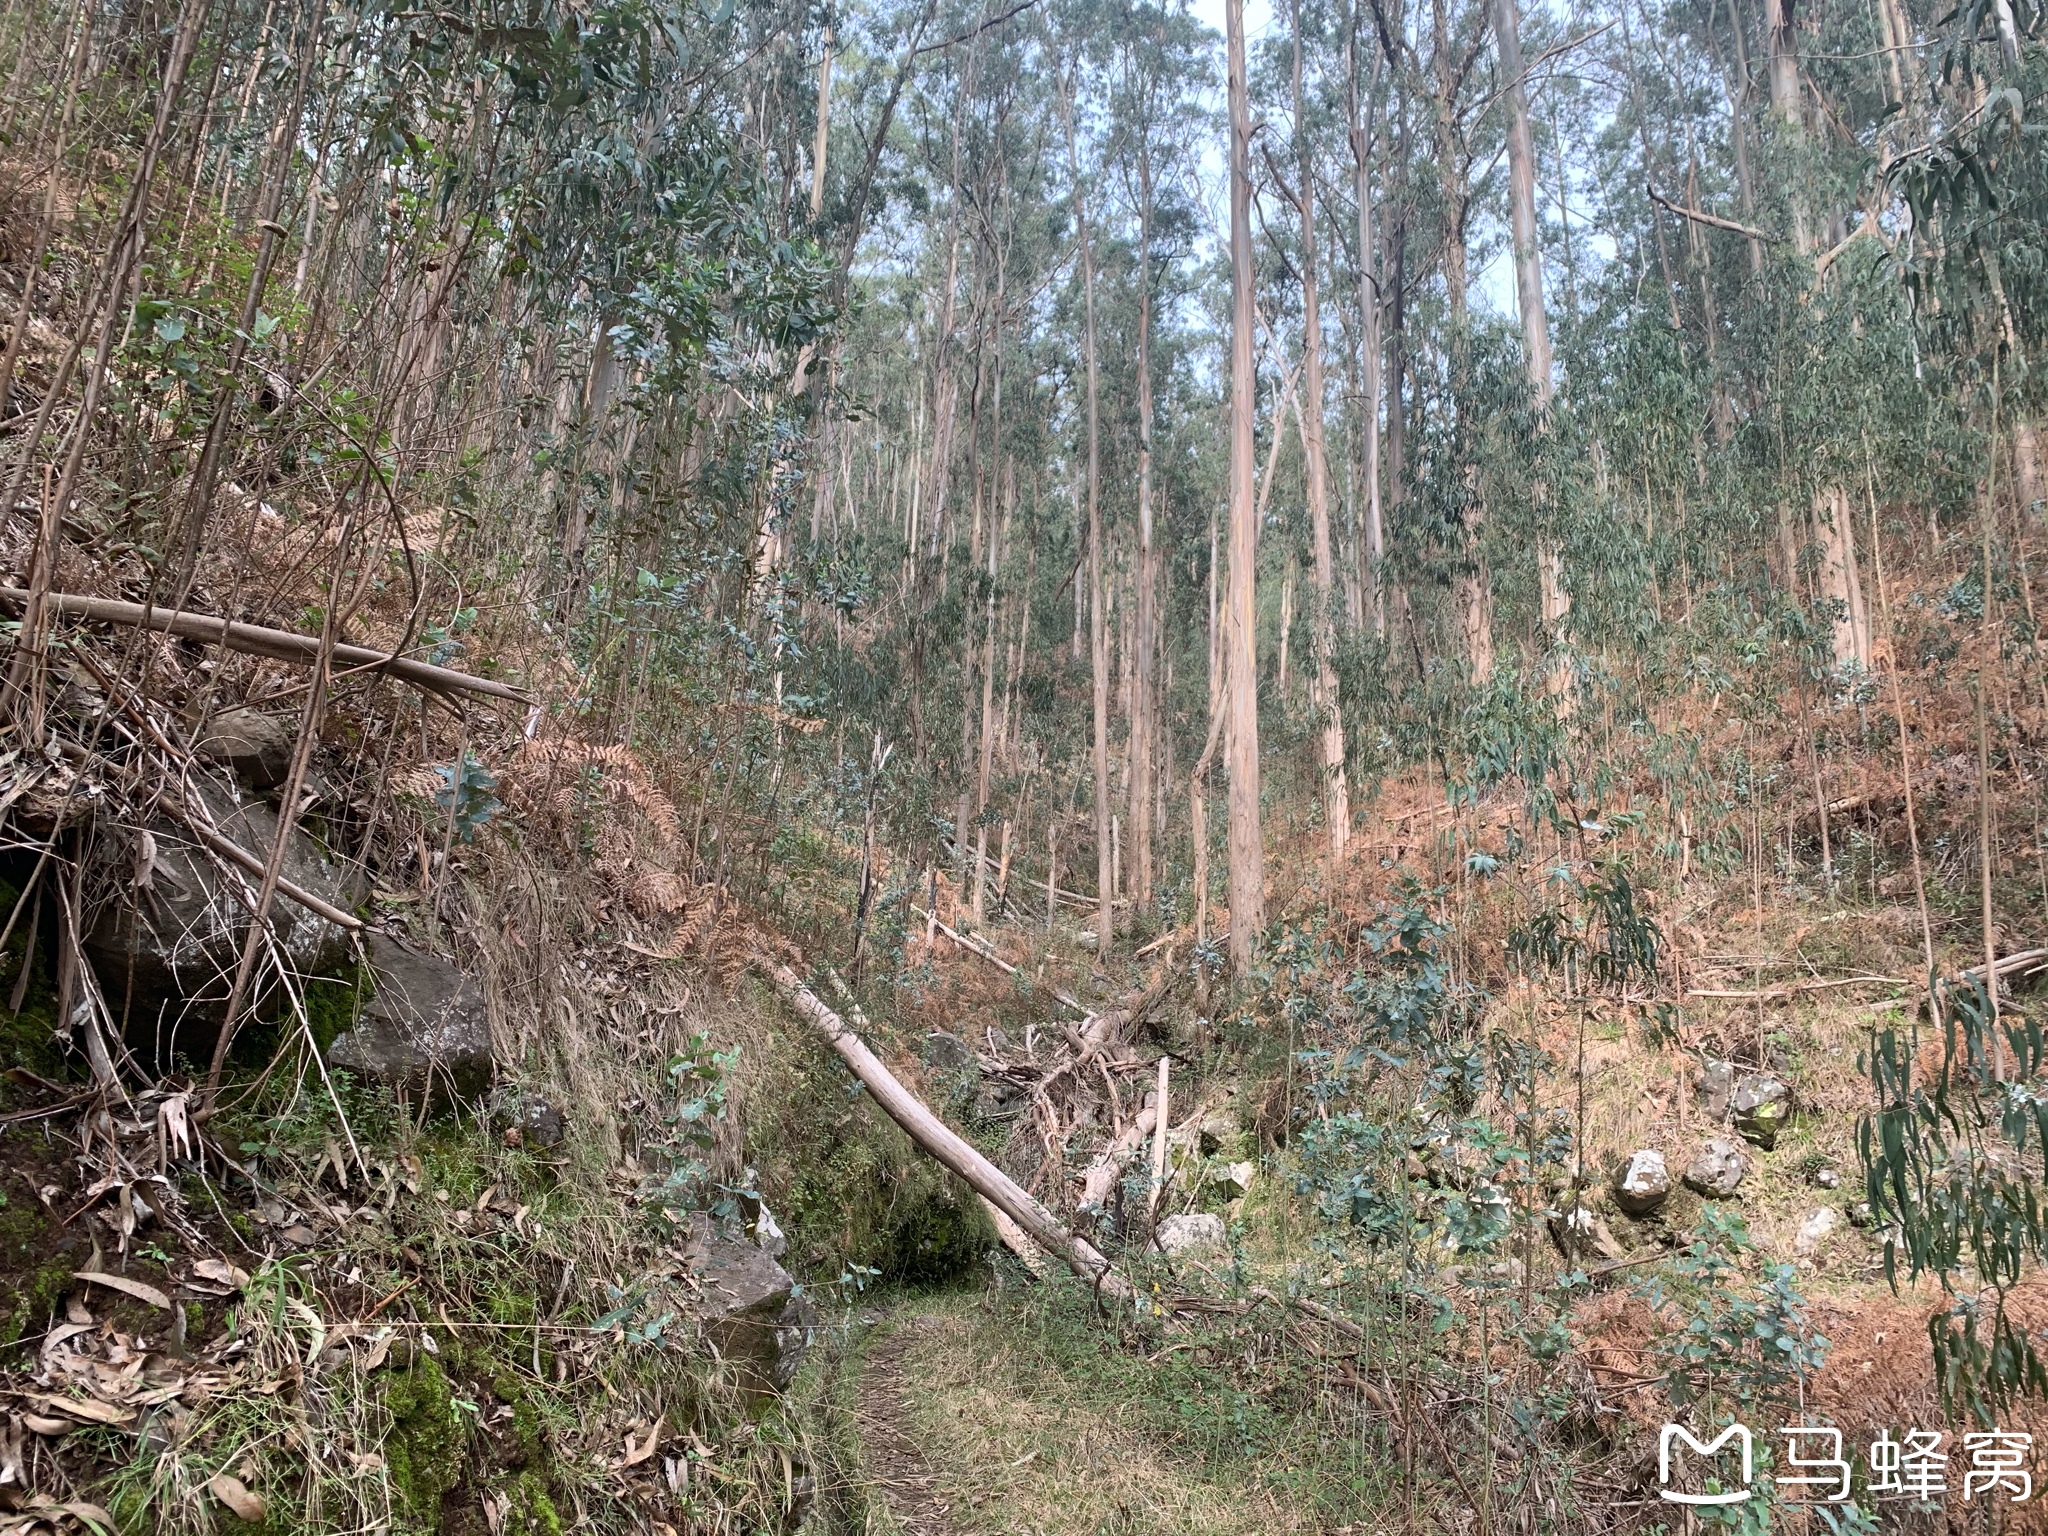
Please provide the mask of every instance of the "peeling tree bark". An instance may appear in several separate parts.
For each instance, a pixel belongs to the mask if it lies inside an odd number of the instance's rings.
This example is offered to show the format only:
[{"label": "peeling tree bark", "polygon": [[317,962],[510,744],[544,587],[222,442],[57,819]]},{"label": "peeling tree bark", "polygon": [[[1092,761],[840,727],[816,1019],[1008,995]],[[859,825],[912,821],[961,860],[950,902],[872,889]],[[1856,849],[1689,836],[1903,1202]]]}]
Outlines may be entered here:
[{"label": "peeling tree bark", "polygon": [[1838,663],[1855,663],[1861,670],[1870,670],[1872,659],[1871,632],[1858,566],[1852,516],[1845,490],[1833,485],[1815,494],[1813,505],[1814,520],[1823,555],[1822,572],[1823,592],[1834,608],[1833,628],[1835,657]]}]

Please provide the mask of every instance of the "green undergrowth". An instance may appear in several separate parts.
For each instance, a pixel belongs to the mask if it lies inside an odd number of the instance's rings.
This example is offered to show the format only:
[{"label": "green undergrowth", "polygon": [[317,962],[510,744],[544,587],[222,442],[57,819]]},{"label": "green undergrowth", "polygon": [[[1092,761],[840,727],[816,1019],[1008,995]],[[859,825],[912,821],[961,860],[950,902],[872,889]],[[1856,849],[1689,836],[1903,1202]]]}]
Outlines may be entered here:
[{"label": "green undergrowth", "polygon": [[32,1198],[18,1188],[0,1188],[0,1275],[5,1275],[7,1300],[0,1312],[0,1357],[26,1336],[40,1330],[43,1321],[53,1313],[70,1283],[76,1265],[69,1256],[53,1251],[54,1224]]},{"label": "green undergrowth", "polygon": [[[315,1075],[282,1071],[214,1128],[257,1185],[237,1175],[213,1188],[232,1227],[218,1244],[253,1272],[247,1292],[190,1342],[202,1353],[231,1345],[246,1374],[240,1387],[186,1406],[169,1446],[127,1436],[74,1436],[69,1444],[93,1454],[78,1479],[131,1531],[196,1536],[227,1524],[209,1480],[230,1472],[266,1501],[265,1536],[379,1528],[403,1536],[557,1536],[567,1526],[601,1533],[645,1530],[649,1510],[679,1529],[781,1529],[808,1489],[811,1427],[797,1406],[753,1403],[696,1330],[678,1224],[587,1168],[616,1166],[617,1153],[578,1143],[599,1128],[571,1114],[569,1143],[547,1150],[509,1140],[489,1114],[408,1107],[342,1076],[331,1100]],[[320,1226],[316,1243],[259,1264],[236,1244],[274,1242],[274,1229],[251,1219],[268,1202],[296,1211],[348,1209],[349,1219]],[[656,1433],[660,1453],[631,1461],[622,1452]],[[11,1230],[0,1206],[0,1245]]]}]

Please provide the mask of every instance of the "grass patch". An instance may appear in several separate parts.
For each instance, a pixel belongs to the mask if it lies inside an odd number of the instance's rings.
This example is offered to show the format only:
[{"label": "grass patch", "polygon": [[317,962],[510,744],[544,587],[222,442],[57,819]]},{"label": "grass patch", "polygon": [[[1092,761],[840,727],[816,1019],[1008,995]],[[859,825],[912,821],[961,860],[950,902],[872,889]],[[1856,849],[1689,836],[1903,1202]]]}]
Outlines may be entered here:
[{"label": "grass patch", "polygon": [[[924,1444],[952,1502],[951,1518],[962,1532],[1090,1536],[1107,1533],[1231,1536],[1329,1529],[1390,1501],[1390,1457],[1355,1409],[1292,1391],[1273,1359],[1224,1358],[1231,1341],[1219,1336],[1206,1361],[1185,1347],[1149,1355],[1117,1344],[1088,1314],[1086,1300],[1062,1285],[1019,1293],[958,1294],[927,1299],[898,1325],[914,1330],[901,1358],[917,1438]],[[1245,1352],[1256,1357],[1265,1346],[1250,1341]]]}]

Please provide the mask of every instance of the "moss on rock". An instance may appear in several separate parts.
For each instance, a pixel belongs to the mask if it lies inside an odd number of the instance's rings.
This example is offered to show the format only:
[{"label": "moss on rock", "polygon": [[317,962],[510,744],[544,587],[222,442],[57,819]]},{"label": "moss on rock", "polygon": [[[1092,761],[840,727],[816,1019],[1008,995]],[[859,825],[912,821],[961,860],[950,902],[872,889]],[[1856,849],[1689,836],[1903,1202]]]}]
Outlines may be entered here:
[{"label": "moss on rock", "polygon": [[503,1490],[509,1501],[500,1526],[500,1536],[562,1536],[562,1521],[543,1479],[532,1471],[522,1471],[507,1484]]},{"label": "moss on rock", "polygon": [[384,1386],[384,1405],[393,1421],[385,1452],[391,1483],[400,1505],[412,1524],[431,1530],[438,1527],[443,1496],[458,1482],[465,1450],[465,1439],[448,1377],[436,1359],[417,1354],[408,1370],[390,1375]]}]

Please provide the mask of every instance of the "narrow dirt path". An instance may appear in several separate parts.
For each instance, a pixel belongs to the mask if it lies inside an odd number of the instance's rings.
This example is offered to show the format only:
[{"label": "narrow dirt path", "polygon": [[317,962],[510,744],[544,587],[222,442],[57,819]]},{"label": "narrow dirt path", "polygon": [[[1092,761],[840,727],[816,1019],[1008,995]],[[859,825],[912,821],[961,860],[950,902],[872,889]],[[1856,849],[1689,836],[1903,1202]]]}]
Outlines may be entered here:
[{"label": "narrow dirt path", "polygon": [[[1192,1433],[1213,1430],[1229,1400],[1187,1400],[1214,1382],[1218,1393],[1228,1392],[1225,1377],[1163,1376],[1141,1357],[1107,1351],[1093,1324],[1077,1316],[1051,1317],[1030,1300],[963,1291],[899,1299],[875,1316],[846,1359],[860,1374],[836,1400],[850,1413],[859,1456],[848,1464],[849,1509],[902,1536],[1228,1536],[1302,1536],[1327,1528],[1315,1500],[1297,1496],[1305,1476],[1291,1445],[1269,1449],[1256,1462],[1204,1455]],[[1361,1470],[1348,1459],[1330,1475],[1353,1476]]]},{"label": "narrow dirt path", "polygon": [[938,1491],[936,1474],[920,1447],[903,1361],[919,1333],[932,1327],[931,1320],[914,1313],[889,1322],[867,1352],[855,1410],[867,1477],[881,1493],[891,1515],[906,1536],[954,1536],[950,1502]]}]

